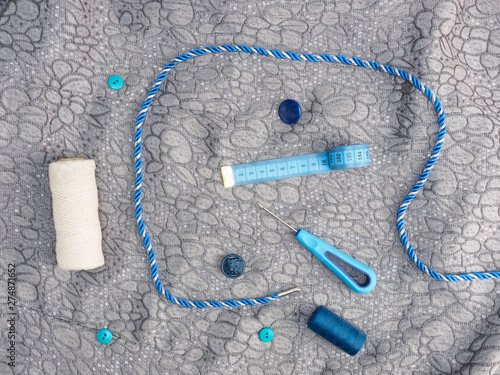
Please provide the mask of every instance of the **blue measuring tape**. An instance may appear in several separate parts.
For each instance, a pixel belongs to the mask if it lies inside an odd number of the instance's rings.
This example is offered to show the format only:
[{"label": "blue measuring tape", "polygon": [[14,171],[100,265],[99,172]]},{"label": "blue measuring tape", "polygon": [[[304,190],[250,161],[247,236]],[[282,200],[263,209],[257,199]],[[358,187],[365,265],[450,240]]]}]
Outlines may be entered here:
[{"label": "blue measuring tape", "polygon": [[341,146],[333,148],[326,152],[317,153],[274,159],[221,167],[224,187],[229,187],[283,179],[317,174],[348,169],[364,167],[370,166],[370,158],[368,145],[364,144]]},{"label": "blue measuring tape", "polygon": [[461,274],[447,274],[434,271],[426,266],[417,256],[407,237],[404,220],[405,215],[410,204],[424,185],[438,158],[443,145],[444,139],[446,133],[445,114],[440,101],[434,93],[417,78],[403,70],[375,62],[354,57],[350,58],[340,55],[295,53],[290,51],[281,51],[241,45],[223,45],[219,46],[209,46],[193,50],[178,56],[173,60],[166,64],[156,79],[141,107],[135,123],[134,153],[135,171],[135,184],[133,201],[135,209],[135,218],[141,238],[147,253],[153,281],[159,293],[172,303],[191,308],[252,306],[260,304],[266,304],[277,300],[284,295],[299,291],[297,287],[278,293],[259,298],[249,298],[223,301],[211,300],[202,301],[181,299],[174,296],[163,287],[158,271],[155,252],[143,218],[142,202],[143,196],[142,192],[144,175],[142,167],[143,127],[147,112],[151,106],[156,95],[170,70],[180,63],[206,54],[229,53],[253,54],[280,59],[288,59],[296,61],[323,62],[354,66],[385,73],[398,77],[411,84],[429,99],[437,114],[438,134],[431,154],[417,181],[402,202],[397,213],[396,224],[400,239],[410,258],[417,266],[421,270],[437,280],[454,282],[475,280],[500,279],[500,272],[496,271],[476,272]]}]

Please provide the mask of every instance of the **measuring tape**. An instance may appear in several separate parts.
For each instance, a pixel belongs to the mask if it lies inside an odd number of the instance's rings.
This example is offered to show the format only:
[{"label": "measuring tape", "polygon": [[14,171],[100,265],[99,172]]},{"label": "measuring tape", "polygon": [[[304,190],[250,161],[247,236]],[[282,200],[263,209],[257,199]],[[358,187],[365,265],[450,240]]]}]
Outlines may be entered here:
[{"label": "measuring tape", "polygon": [[333,147],[327,152],[315,153],[248,163],[221,167],[224,187],[229,187],[290,178],[324,173],[341,170],[371,166],[368,145],[363,144]]}]

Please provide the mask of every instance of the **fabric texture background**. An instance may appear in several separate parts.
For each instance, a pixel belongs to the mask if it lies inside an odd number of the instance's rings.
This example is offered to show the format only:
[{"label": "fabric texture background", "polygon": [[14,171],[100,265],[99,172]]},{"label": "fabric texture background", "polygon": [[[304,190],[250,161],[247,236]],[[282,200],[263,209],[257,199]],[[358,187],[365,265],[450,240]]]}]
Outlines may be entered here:
[{"label": "fabric texture background", "polygon": [[[437,135],[436,113],[426,98],[408,83],[387,74],[332,64],[285,61],[243,54],[207,55],[181,64],[171,71],[144,124],[144,217],[154,245],[163,285],[176,296],[191,299],[221,299],[263,296],[298,284],[303,291],[266,306],[225,309],[187,309],[172,305],[156,292],[133,216],[133,127],[140,106],[162,67],[179,54],[198,47],[231,43],[302,52],[340,54],[389,64],[412,73],[437,94],[446,112],[448,131],[441,157],[423,190],[413,202],[406,217],[408,235],[419,256],[430,268],[447,273],[499,270],[500,141],[499,137],[500,5],[496,0],[434,0],[274,1],[193,1],[17,0],[0,5],[0,229],[2,281],[7,279],[7,263],[17,264],[17,364],[13,369],[1,354],[0,374],[471,374],[499,374],[500,353],[499,285],[494,280],[453,283],[435,281],[412,264],[400,243],[395,224],[397,209],[425,164]],[[92,271],[62,271],[57,267],[47,164],[64,157],[86,157],[96,160],[105,266]],[[359,143],[370,144],[372,167],[225,189],[218,168],[223,165],[323,151],[331,147]],[[365,296],[353,293],[292,237],[292,232],[255,206],[255,200],[372,267],[379,277],[375,290]],[[324,305],[367,333],[367,342],[358,356],[350,357],[305,328],[308,317],[318,305]],[[304,112],[297,125],[280,123],[276,109],[284,98],[297,99]],[[232,252],[242,256],[248,267],[238,280],[227,279],[220,270],[221,259]],[[1,349],[7,344],[7,286],[1,286]],[[106,326],[116,335],[109,345],[98,344],[95,334]],[[116,92],[107,86],[107,78],[114,73],[124,77],[125,86]],[[272,327],[276,337],[268,344],[257,338],[262,327]]]}]

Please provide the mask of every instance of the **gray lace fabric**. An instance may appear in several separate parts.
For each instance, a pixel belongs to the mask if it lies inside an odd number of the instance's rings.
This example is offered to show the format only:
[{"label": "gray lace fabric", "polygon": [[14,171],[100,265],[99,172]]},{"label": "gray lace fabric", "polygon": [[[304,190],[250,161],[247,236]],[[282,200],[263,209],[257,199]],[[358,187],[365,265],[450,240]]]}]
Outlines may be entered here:
[{"label": "gray lace fabric", "polygon": [[[446,112],[448,130],[440,160],[406,215],[406,230],[418,256],[431,268],[441,272],[459,273],[500,269],[500,163],[499,138],[500,4],[495,0],[412,1],[408,0],[303,1],[189,1],[20,0],[0,3],[0,206],[2,354],[7,345],[7,264],[16,263],[16,367],[9,367],[3,353],[0,360],[0,374],[464,374],[499,374],[500,348],[499,285],[495,280],[452,283],[435,281],[412,264],[399,240],[395,224],[398,206],[418,177],[435,142],[438,126],[435,112],[426,98],[408,83],[387,74],[335,64],[300,62],[233,53],[198,57],[173,68],[144,122],[144,218],[155,248],[162,283],[174,296],[190,299],[231,299],[263,296],[298,285],[302,291],[265,306],[224,309],[187,309],[172,305],[154,289],[145,251],[136,228],[133,205],[134,166],[133,155],[134,122],[144,98],[163,66],[179,54],[206,45],[239,44],[299,52],[340,54],[384,63],[411,72],[438,95]],[[57,268],[47,164],[65,157],[84,157],[96,160],[105,266],[91,271],[63,271]],[[333,146],[369,143],[372,167],[223,189],[220,166],[323,151]],[[296,226],[307,230],[372,267],[379,278],[375,290],[366,295],[356,295],[294,239],[292,232],[254,205],[257,200]],[[322,304],[367,333],[367,342],[359,354],[352,358],[306,328],[308,316]],[[304,113],[296,125],[284,125],[277,116],[278,105],[286,98],[298,100]],[[221,259],[231,252],[241,255],[247,264],[243,277],[227,279],[220,270]],[[105,326],[115,334],[109,345],[98,344],[95,333]],[[118,92],[107,87],[107,78],[115,73],[126,83]],[[268,326],[276,333],[271,343],[260,342],[257,332]]]}]

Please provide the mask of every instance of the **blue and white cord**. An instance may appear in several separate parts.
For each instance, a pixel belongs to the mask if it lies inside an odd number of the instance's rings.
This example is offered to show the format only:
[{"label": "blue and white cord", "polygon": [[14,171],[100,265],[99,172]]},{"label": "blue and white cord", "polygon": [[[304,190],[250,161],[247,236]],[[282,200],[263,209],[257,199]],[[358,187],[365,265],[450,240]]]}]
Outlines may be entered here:
[{"label": "blue and white cord", "polygon": [[416,263],[417,267],[437,280],[457,282],[477,279],[482,280],[493,278],[500,278],[500,272],[478,272],[463,274],[445,274],[434,271],[427,267],[416,255],[412,246],[408,240],[404,225],[404,217],[411,202],[424,185],[435,164],[438,159],[446,132],[445,119],[445,114],[438,99],[427,86],[423,85],[418,79],[405,71],[371,61],[367,61],[354,57],[350,58],[340,55],[318,54],[300,54],[293,52],[243,46],[223,45],[196,49],[178,56],[165,66],[155,81],[140,109],[135,125],[135,148],[134,152],[136,177],[134,198],[135,216],[139,231],[148,255],[152,278],[157,290],[171,302],[186,307],[233,307],[249,305],[266,304],[279,299],[281,296],[298,291],[298,287],[280,293],[276,293],[266,297],[235,300],[217,301],[190,301],[174,297],[164,288],[160,279],[156,262],[154,249],[149,235],[146,230],[142,212],[142,185],[143,177],[141,152],[142,148],[142,129],[147,111],[169,71],[181,62],[211,53],[234,52],[252,54],[299,61],[339,63],[345,65],[351,65],[383,72],[402,78],[411,83],[431,101],[437,113],[439,128],[436,143],[428,160],[419,178],[401,204],[397,214],[397,228],[402,242],[411,260]]}]

